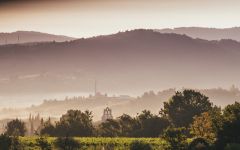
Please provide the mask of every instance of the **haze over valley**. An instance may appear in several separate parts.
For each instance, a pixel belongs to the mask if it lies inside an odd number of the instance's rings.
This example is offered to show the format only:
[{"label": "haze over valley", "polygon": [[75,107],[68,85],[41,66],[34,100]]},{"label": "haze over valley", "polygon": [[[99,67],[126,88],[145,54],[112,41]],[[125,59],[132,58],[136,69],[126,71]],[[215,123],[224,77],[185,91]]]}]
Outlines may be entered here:
[{"label": "haze over valley", "polygon": [[[108,106],[114,109],[114,116],[118,116],[125,112],[133,116],[144,109],[148,109],[156,113],[160,110],[163,102],[167,100],[177,91],[186,88],[191,88],[200,91],[206,95],[215,103],[219,106],[224,106],[239,99],[240,92],[237,88],[239,84],[238,78],[240,74],[238,67],[240,65],[239,56],[240,43],[232,39],[211,40],[201,39],[184,35],[173,33],[163,33],[153,30],[138,29],[109,35],[97,36],[90,38],[73,39],[73,38],[61,39],[65,41],[49,40],[44,42],[38,39],[33,42],[6,44],[0,46],[0,67],[1,71],[0,78],[1,107],[3,111],[8,113],[0,115],[1,118],[27,117],[29,113],[36,114],[40,112],[42,116],[47,117],[51,114],[51,116],[58,117],[63,113],[69,109],[80,109],[84,110],[88,109],[93,111],[95,120],[99,120],[103,109]],[[147,91],[150,91],[150,97],[142,94]],[[99,97],[95,95],[95,91],[102,93]],[[233,83],[237,86],[227,90]],[[37,34],[50,35],[36,32],[31,32]],[[120,95],[128,95],[124,98]],[[132,108],[133,104],[136,108]]]}]

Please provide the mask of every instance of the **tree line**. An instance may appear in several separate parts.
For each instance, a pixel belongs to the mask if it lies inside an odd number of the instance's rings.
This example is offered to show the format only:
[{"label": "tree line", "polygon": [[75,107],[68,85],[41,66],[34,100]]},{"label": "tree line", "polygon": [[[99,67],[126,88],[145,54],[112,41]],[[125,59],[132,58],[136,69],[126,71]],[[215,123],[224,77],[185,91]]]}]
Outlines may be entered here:
[{"label": "tree line", "polygon": [[[234,104],[230,104],[223,109],[211,103],[208,97],[200,93],[193,90],[183,90],[185,91],[175,93],[168,101],[164,102],[164,107],[160,109],[159,114],[154,114],[147,110],[142,111],[141,113],[134,117],[125,114],[115,119],[110,119],[97,125],[94,124],[92,119],[93,117],[92,112],[88,111],[83,112],[79,110],[70,110],[65,114],[62,115],[59,121],[54,124],[49,120],[45,121],[42,125],[39,135],[45,135],[57,137],[157,137],[161,138],[169,143],[168,149],[180,150],[189,149],[196,149],[197,146],[202,145],[207,149],[225,149],[233,147],[240,147],[240,103],[236,102]],[[23,136],[26,131],[24,124],[21,120],[13,120],[7,124],[7,129],[5,134],[11,136]]]}]

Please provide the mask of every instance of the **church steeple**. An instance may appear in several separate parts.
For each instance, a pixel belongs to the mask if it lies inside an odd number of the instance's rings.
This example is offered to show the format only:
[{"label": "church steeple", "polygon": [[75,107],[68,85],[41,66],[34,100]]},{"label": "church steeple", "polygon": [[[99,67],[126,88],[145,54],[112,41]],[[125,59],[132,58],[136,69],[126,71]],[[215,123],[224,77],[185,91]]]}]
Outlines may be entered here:
[{"label": "church steeple", "polygon": [[108,106],[105,110],[104,108],[102,119],[103,123],[104,122],[109,119],[113,119],[112,112],[112,111]]}]

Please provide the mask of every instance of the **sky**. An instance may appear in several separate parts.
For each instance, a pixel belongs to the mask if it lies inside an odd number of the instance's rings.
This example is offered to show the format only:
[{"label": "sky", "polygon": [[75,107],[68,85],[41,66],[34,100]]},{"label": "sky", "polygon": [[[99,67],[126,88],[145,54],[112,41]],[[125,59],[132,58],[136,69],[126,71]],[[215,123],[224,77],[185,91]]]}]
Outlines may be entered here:
[{"label": "sky", "polygon": [[240,0],[0,0],[0,32],[12,32],[20,30],[35,31],[45,32],[54,34],[71,36],[74,37],[89,37],[99,35],[115,33],[121,31],[129,30],[138,28],[155,29],[181,27],[204,27],[223,28],[236,27],[240,26]]}]

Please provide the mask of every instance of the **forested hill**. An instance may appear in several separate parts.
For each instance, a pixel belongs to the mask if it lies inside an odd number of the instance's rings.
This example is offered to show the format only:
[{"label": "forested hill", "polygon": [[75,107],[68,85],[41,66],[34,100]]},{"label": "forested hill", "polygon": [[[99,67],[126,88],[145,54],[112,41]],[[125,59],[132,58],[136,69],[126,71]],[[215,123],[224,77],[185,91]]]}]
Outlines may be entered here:
[{"label": "forested hill", "polygon": [[74,40],[75,38],[59,35],[56,35],[44,33],[31,31],[15,31],[17,32],[7,33],[0,33],[0,45],[11,44],[27,43],[40,42],[54,41],[58,42],[62,42],[67,41]]},{"label": "forested hill", "polygon": [[151,89],[156,89],[174,87],[195,87],[196,85],[200,87],[209,87],[228,86],[239,83],[240,69],[239,71],[240,59],[240,43],[232,40],[210,41],[198,39],[193,39],[184,35],[159,33],[152,30],[132,30],[134,31],[121,32],[116,34],[96,37],[60,43],[54,42],[31,44],[8,45],[0,46],[0,91],[5,94],[11,92],[11,93],[18,92],[47,92],[92,91],[94,80],[98,80],[102,91],[128,93],[145,91]]}]

